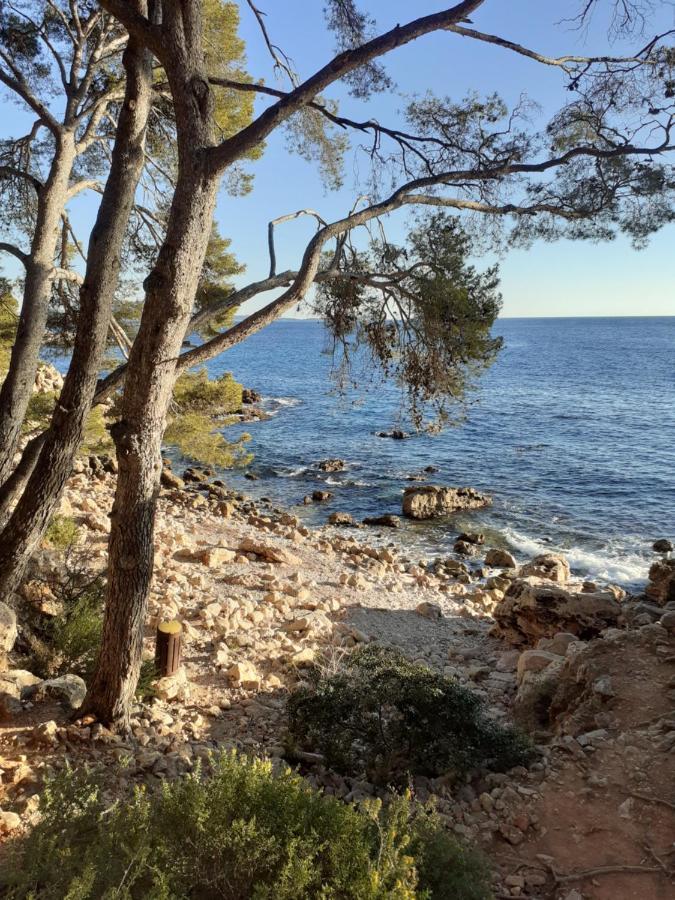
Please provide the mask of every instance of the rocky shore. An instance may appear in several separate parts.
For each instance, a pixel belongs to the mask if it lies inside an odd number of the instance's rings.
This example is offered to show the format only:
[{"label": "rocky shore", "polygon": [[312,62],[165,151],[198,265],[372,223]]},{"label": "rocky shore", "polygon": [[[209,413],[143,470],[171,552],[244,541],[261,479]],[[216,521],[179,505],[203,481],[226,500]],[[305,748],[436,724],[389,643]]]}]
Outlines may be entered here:
[{"label": "rocky shore", "polygon": [[[196,469],[186,480],[166,470],[159,503],[155,575],[147,628],[146,657],[153,657],[155,628],[161,620],[179,619],[186,639],[181,673],[156,683],[155,697],[138,703],[128,736],[114,735],[93,719],[74,719],[85,685],[75,674],[44,680],[30,673],[30,642],[23,612],[27,606],[38,616],[55,615],[58,602],[49,585],[64,565],[60,554],[45,547],[38,555],[13,607],[0,608],[0,648],[4,662],[0,677],[0,830],[9,838],[34,821],[43,774],[67,763],[107,766],[111,791],[136,783],[154,784],[191,770],[215,748],[233,747],[296,764],[311,783],[349,802],[384,793],[382,787],[330,771],[318,755],[291,753],[286,740],[286,698],[313,664],[326,665],[355,646],[373,642],[392,647],[475,690],[496,722],[516,722],[531,735],[537,750],[532,764],[503,774],[476,772],[458,787],[438,778],[415,777],[410,787],[419,800],[433,798],[449,829],[483,848],[495,867],[495,896],[600,900],[619,897],[664,898],[673,890],[675,785],[675,561],[666,554],[656,558],[645,594],[630,597],[619,587],[575,580],[564,557],[553,554],[518,561],[503,549],[484,546],[479,535],[459,534],[455,556],[412,560],[392,538],[394,522],[375,521],[368,532],[344,528],[346,521],[311,530],[290,513],[231,492],[224,483]],[[71,478],[59,511],[78,523],[78,549],[91,573],[104,570],[115,464],[94,459]],[[471,509],[482,502],[480,495],[461,495]],[[423,504],[440,502],[425,487]]]}]

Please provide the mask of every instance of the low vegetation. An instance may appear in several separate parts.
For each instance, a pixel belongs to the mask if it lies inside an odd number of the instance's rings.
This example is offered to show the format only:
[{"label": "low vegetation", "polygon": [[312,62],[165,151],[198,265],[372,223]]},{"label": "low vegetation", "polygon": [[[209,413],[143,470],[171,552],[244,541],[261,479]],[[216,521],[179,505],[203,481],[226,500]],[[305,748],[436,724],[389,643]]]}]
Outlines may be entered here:
[{"label": "low vegetation", "polygon": [[94,779],[66,772],[46,786],[41,799],[41,822],[13,848],[10,865],[5,868],[3,896],[16,900],[44,900],[116,898],[152,900],[181,900],[191,898],[222,898],[226,900],[298,900],[302,898],[354,898],[360,900],[411,900],[415,898],[452,898],[456,900],[486,900],[491,896],[488,871],[479,857],[464,848],[444,830],[432,811],[414,808],[409,799],[401,796],[384,806],[375,801],[359,809],[318,793],[287,769],[274,776],[271,763],[228,754],[213,758],[210,777],[201,778],[199,773],[162,785],[161,791],[151,794],[139,788],[131,799],[112,802]]},{"label": "low vegetation", "polygon": [[347,773],[365,773],[376,782],[404,781],[408,774],[438,775],[449,774],[459,777],[472,770],[483,768],[502,771],[527,761],[529,744],[519,732],[496,723],[486,715],[481,699],[472,691],[422,665],[411,662],[398,651],[369,646],[346,657],[336,669],[327,673],[316,670],[310,682],[296,690],[289,700],[289,725],[291,737],[302,746],[323,753],[329,766]]}]

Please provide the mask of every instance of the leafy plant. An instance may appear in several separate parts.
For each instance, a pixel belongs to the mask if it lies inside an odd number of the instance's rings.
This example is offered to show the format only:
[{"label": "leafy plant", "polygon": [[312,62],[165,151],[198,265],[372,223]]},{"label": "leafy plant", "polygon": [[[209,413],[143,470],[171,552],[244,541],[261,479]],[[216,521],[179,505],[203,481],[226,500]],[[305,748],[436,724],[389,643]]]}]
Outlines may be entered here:
[{"label": "leafy plant", "polygon": [[303,898],[371,900],[412,900],[416,898],[452,898],[456,900],[487,900],[490,896],[488,873],[482,860],[444,831],[432,811],[416,809],[407,797],[394,798],[386,807],[376,800],[360,809],[320,794],[287,769],[274,776],[271,763],[230,754],[212,758],[212,775],[203,779],[199,772],[163,785],[156,794],[137,788],[132,798],[111,801],[95,779],[67,771],[48,783],[41,795],[40,821],[27,837],[17,842],[2,876],[5,896],[14,900],[47,900],[109,898],[172,900],[220,898],[227,900],[299,900]]},{"label": "leafy plant", "polygon": [[481,699],[475,693],[452,680],[408,660],[402,653],[371,645],[346,657],[338,669],[328,674],[315,671],[310,683],[297,689],[289,699],[289,728],[293,740],[324,754],[329,765],[345,772],[365,772],[378,782],[402,780],[408,774],[438,775],[448,773],[458,776],[481,767],[502,771],[524,762],[528,755],[528,744],[524,736],[491,720],[485,713]]},{"label": "leafy plant", "polygon": [[74,520],[70,517],[57,514],[53,516],[45,533],[44,540],[49,546],[57,550],[66,550],[74,546],[77,541],[79,534],[79,530],[77,525]]}]

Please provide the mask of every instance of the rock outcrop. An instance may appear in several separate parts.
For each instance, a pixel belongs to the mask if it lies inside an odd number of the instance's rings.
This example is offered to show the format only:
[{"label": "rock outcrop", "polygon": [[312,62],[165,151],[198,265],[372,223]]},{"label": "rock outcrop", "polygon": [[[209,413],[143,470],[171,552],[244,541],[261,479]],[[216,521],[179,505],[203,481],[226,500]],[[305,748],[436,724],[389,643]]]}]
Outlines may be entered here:
[{"label": "rock outcrop", "polygon": [[607,628],[616,625],[621,614],[621,606],[610,592],[577,593],[552,584],[547,584],[533,578],[518,578],[507,590],[503,600],[494,611],[497,633],[513,644],[535,644],[541,637],[551,637],[560,632],[567,632],[583,639],[594,637]]},{"label": "rock outcrop", "polygon": [[468,510],[482,508],[491,504],[491,498],[469,487],[448,487],[433,485],[428,485],[421,487],[412,487],[405,490],[403,496],[403,514],[409,518],[420,520],[446,515],[461,510]]},{"label": "rock outcrop", "polygon": [[652,564],[649,570],[649,583],[645,592],[648,597],[659,605],[664,605],[668,602],[675,601],[675,559],[663,559]]}]

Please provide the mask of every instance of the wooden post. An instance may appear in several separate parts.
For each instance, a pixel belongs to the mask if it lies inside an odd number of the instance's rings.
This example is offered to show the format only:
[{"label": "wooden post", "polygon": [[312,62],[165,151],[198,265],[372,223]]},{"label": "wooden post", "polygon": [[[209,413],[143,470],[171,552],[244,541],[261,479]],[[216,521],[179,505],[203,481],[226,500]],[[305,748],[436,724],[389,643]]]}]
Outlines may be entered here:
[{"label": "wooden post", "polygon": [[159,678],[175,674],[180,667],[181,661],[182,639],[182,624],[176,620],[162,622],[157,626],[155,663]]}]

